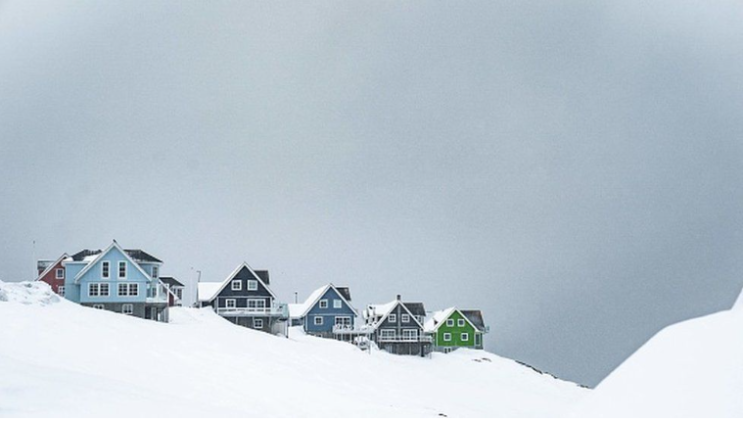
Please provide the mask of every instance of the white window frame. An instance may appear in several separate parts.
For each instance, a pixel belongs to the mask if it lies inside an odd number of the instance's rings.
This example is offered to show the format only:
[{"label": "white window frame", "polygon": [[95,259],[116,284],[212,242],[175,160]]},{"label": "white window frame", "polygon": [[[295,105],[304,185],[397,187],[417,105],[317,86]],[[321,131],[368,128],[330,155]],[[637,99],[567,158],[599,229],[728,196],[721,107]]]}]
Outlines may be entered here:
[{"label": "white window frame", "polygon": [[324,320],[323,316],[314,316],[313,320],[313,324],[316,326],[318,326],[323,325],[324,321]]},{"label": "white window frame", "polygon": [[98,310],[102,310],[106,308],[105,307],[103,304],[93,304],[93,308]]},{"label": "white window frame", "polygon": [[88,286],[88,296],[91,297],[97,297],[101,296],[100,293],[100,283],[89,283]]},{"label": "white window frame", "polygon": [[110,261],[102,261],[101,264],[101,278],[104,279],[110,279]]},{"label": "white window frame", "polygon": [[232,280],[231,283],[231,290],[234,291],[238,291],[242,290],[242,280]]},{"label": "white window frame", "polygon": [[[229,299],[225,299],[225,308],[231,309],[233,308],[237,308],[237,300],[233,298],[227,298]],[[232,305],[229,304],[232,303]]]},{"label": "white window frame", "polygon": [[256,280],[248,280],[247,283],[247,289],[250,291],[257,291],[258,289],[258,281]]},{"label": "white window frame", "polygon": [[443,335],[443,341],[446,342],[451,342],[451,333],[447,332],[446,331]]},{"label": "white window frame", "polygon": [[446,323],[447,327],[453,327],[454,325],[454,320],[452,319],[447,319]]},{"label": "white window frame", "polygon": [[342,300],[338,299],[334,299],[333,302],[333,308],[337,309],[341,309],[342,307]]},{"label": "white window frame", "polygon": [[253,321],[253,328],[256,329],[263,329],[264,326],[263,321],[262,319],[254,318]]},{"label": "white window frame", "polygon": [[151,273],[152,273],[152,278],[154,279],[158,279],[159,277],[159,268],[157,265],[153,265]]},{"label": "white window frame", "polygon": [[[402,332],[402,337],[403,341],[418,341],[418,339],[419,335],[417,330],[415,329],[403,329]],[[412,331],[413,335],[409,335]]]},{"label": "white window frame", "polygon": [[134,305],[132,304],[123,304],[121,310],[122,314],[129,315],[133,315]]},{"label": "white window frame", "polygon": [[388,321],[391,323],[396,323],[397,319],[396,318],[396,314],[394,313],[390,313],[388,317]]},{"label": "white window frame", "polygon": [[63,285],[61,285],[57,287],[57,289],[58,295],[63,296],[65,295],[65,286]]},{"label": "white window frame", "polygon": [[466,332],[462,332],[460,336],[460,340],[463,342],[465,342],[469,341],[469,334]]},{"label": "white window frame", "polygon": [[334,320],[334,324],[336,325],[343,326],[350,326],[352,325],[351,318],[350,316],[335,316]]},{"label": "white window frame", "polygon": [[465,325],[465,320],[463,319],[458,319],[457,322],[458,327],[464,327]]},{"label": "white window frame", "polygon": [[328,307],[328,300],[326,299],[321,299],[319,302],[319,308],[322,309],[327,309]]},{"label": "white window frame", "polygon": [[64,269],[62,268],[59,268],[55,269],[55,279],[60,280],[60,279],[64,279]]},{"label": "white window frame", "polygon": [[381,340],[390,339],[394,340],[395,338],[395,329],[381,329],[379,335],[379,339]]},{"label": "white window frame", "polygon": [[[117,295],[121,297],[135,297],[139,295],[139,284],[131,282],[129,283],[119,283],[117,289]],[[123,288],[123,294],[122,291],[122,286]]]},{"label": "white window frame", "polygon": [[[117,268],[117,273],[118,279],[125,280],[127,279],[128,266],[126,261],[118,261]],[[123,270],[123,277],[122,274],[122,268]]]},{"label": "white window frame", "polygon": [[[263,297],[259,299],[247,299],[247,308],[254,309],[266,309],[266,301]],[[251,303],[260,303],[260,305],[252,306],[251,307]]]},{"label": "white window frame", "polygon": [[[110,284],[108,283],[101,283],[99,284],[100,296],[103,297],[109,297],[110,295]],[[103,294],[104,286],[105,288],[105,294]]]},{"label": "white window frame", "polygon": [[402,313],[401,318],[402,323],[409,323],[410,321],[410,316],[407,314],[403,314]]}]

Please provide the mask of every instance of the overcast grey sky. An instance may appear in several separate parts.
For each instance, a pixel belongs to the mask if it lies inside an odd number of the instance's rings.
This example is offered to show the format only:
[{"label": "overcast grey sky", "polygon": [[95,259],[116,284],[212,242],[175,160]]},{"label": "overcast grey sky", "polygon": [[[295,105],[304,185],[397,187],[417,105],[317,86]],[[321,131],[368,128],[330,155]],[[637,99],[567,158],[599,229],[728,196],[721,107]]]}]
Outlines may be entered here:
[{"label": "overcast grey sky", "polygon": [[27,280],[33,273],[33,239],[37,257],[55,258],[63,252],[106,247],[114,237],[126,248],[142,248],[166,261],[162,272],[192,283],[196,267],[207,281],[220,281],[244,259],[256,269],[270,269],[274,290],[287,301],[327,283],[350,286],[356,307],[395,298],[424,301],[429,311],[452,305],[482,309],[491,328],[485,344],[492,351],[585,384],[594,385],[663,325],[730,307],[742,285],[743,3],[718,1],[368,2],[66,2],[4,1],[0,9],[0,280]]}]

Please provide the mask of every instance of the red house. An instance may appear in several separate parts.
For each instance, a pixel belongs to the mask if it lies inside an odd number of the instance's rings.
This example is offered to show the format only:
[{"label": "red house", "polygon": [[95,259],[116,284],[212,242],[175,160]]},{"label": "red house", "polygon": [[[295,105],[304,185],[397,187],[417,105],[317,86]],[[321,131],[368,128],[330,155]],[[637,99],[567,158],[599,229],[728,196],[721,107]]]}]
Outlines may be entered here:
[{"label": "red house", "polygon": [[55,261],[51,260],[39,260],[37,263],[38,277],[35,281],[42,281],[50,285],[53,291],[59,295],[64,297],[65,269],[62,263],[71,258],[65,253]]}]

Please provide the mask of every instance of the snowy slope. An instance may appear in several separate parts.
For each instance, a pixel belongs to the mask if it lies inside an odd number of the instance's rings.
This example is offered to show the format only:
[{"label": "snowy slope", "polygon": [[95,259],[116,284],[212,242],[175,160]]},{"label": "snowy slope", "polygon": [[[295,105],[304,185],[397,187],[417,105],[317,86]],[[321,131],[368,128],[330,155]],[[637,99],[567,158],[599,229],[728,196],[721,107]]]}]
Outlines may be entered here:
[{"label": "snowy slope", "polygon": [[575,415],[593,417],[605,416],[624,417],[743,417],[743,293],[732,311],[726,311],[676,324],[661,331],[602,382],[579,407]]},{"label": "snowy slope", "polygon": [[208,310],[174,309],[171,324],[161,324],[99,310],[84,308],[56,297],[44,283],[13,284],[0,282],[0,322],[3,328],[0,349],[0,417],[33,416],[436,416],[441,413],[452,416],[551,416],[565,414],[588,390],[560,381],[484,351],[458,351],[448,355],[435,354],[431,359],[395,356],[379,352],[367,354],[347,344],[304,336],[294,329],[289,340],[231,325]]}]

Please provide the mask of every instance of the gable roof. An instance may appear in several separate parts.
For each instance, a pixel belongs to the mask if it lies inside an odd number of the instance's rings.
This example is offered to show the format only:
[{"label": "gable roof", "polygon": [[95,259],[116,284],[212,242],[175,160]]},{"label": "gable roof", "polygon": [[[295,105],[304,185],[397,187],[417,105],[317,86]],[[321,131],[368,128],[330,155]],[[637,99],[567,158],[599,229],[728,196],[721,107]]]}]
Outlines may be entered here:
[{"label": "gable roof", "polygon": [[460,313],[475,326],[475,328],[484,332],[485,328],[484,319],[480,310],[461,310]]},{"label": "gable roof", "polygon": [[[303,304],[289,304],[290,318],[298,318],[305,317],[306,315],[326,293],[329,289],[333,289],[346,304],[354,314],[358,316],[357,312],[343,294],[338,290],[340,289],[336,287],[331,283],[317,289],[310,294]],[[348,290],[347,286],[345,289]]]},{"label": "gable roof", "polygon": [[69,258],[69,256],[67,253],[63,253],[58,259],[48,266],[47,267],[35,280],[39,280],[45,276],[56,266],[61,262],[64,260]]},{"label": "gable roof", "polygon": [[128,249],[124,251],[133,259],[138,262],[155,263],[162,263],[162,261],[158,259],[146,252],[140,249]]},{"label": "gable roof", "polygon": [[408,308],[405,303],[401,302],[398,298],[390,302],[379,305],[369,305],[365,313],[365,317],[371,317],[382,316],[379,320],[372,324],[372,329],[377,329],[387,318],[392,311],[399,305],[409,314],[411,315],[413,320],[423,329],[423,325]]},{"label": "gable roof", "polygon": [[159,280],[171,287],[184,287],[184,284],[183,284],[172,277],[160,277]]},{"label": "gable roof", "polygon": [[336,287],[337,292],[341,295],[348,301],[350,302],[351,300],[350,289],[347,287]]},{"label": "gable roof", "polygon": [[243,262],[223,281],[221,283],[213,282],[209,282],[199,283],[197,287],[198,300],[202,302],[207,301],[212,301],[225,287],[243,268],[247,268],[249,271],[263,286],[274,299],[277,297],[260,276],[258,276],[254,270],[245,262]]},{"label": "gable roof", "polygon": [[428,332],[432,332],[438,330],[438,328],[442,326],[445,321],[450,318],[453,313],[458,312],[476,331],[484,332],[484,324],[482,324],[482,316],[480,310],[469,310],[468,312],[479,314],[480,327],[471,321],[464,312],[459,310],[455,307],[451,307],[444,310],[435,312],[426,322],[424,328]]},{"label": "gable roof", "polygon": [[404,303],[405,307],[409,310],[410,313],[417,316],[421,316],[425,317],[426,313],[423,303],[419,302],[412,302],[410,303]]},{"label": "gable roof", "polygon": [[[97,255],[93,254],[87,254],[81,259],[84,261],[90,260],[86,266],[80,271],[74,279],[76,283],[86,273],[111,250],[114,248],[121,252],[124,257],[131,262],[133,266],[147,278],[151,278],[151,275],[144,271],[139,265],[129,254],[120,247],[118,243],[114,240],[111,245],[102,252],[98,253]],[[88,250],[83,250],[83,252],[77,253],[76,256],[84,252],[91,252]],[[95,258],[90,259],[93,255]]]}]

